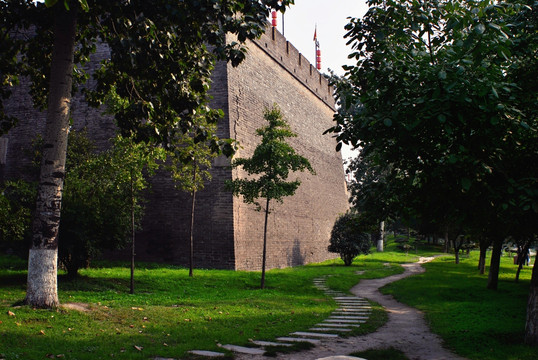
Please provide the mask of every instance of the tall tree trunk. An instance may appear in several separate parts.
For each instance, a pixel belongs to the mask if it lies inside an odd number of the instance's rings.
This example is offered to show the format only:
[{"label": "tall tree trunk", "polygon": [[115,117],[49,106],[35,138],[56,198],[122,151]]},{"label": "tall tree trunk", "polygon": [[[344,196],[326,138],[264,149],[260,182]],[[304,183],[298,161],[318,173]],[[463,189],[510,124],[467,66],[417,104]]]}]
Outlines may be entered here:
[{"label": "tall tree trunk", "polygon": [[516,273],[515,282],[518,282],[519,280],[520,273],[523,266],[526,261],[527,254],[529,253],[530,243],[530,241],[526,242],[525,242],[520,253],[518,253],[518,259],[517,264],[518,262],[518,268]]},{"label": "tall tree trunk", "polygon": [[448,231],[446,231],[445,234],[445,242],[444,251],[445,253],[449,253],[450,247],[450,243]]},{"label": "tall tree trunk", "polygon": [[488,289],[497,290],[498,286],[498,278],[500,266],[500,258],[501,258],[503,239],[495,239],[493,242],[493,250],[491,256],[488,281],[487,287]]},{"label": "tall tree trunk", "polygon": [[32,225],[33,235],[31,247],[29,253],[27,288],[25,303],[34,307],[47,308],[58,306],[57,281],[58,236],[62,195],[65,173],[65,165],[69,124],[69,119],[72,85],[74,51],[76,28],[76,5],[71,6],[71,11],[67,11],[61,2],[55,6],[55,19],[54,36],[46,126],[43,142],[43,154],[35,213]]},{"label": "tall tree trunk", "polygon": [[538,346],[538,268],[536,258],[535,260],[532,273],[530,288],[529,297],[527,305],[527,310],[524,342],[528,345],[534,346]]},{"label": "tall tree trunk", "polygon": [[267,228],[268,222],[269,206],[270,200],[271,199],[267,198],[266,203],[265,215],[264,230],[263,246],[262,263],[262,268],[261,285],[261,289],[264,289],[265,285],[265,277],[266,259],[267,237]]},{"label": "tall tree trunk", "polygon": [[377,247],[377,252],[383,252],[384,250],[384,239],[385,235],[384,228],[384,222],[383,220],[380,224],[379,229],[379,239],[377,240],[376,249]]},{"label": "tall tree trunk", "polygon": [[135,199],[134,192],[133,173],[133,169],[131,169],[130,176],[130,180],[131,202],[131,266],[130,289],[130,294],[134,294],[134,282],[135,260],[135,254],[136,256],[135,247]]},{"label": "tall tree trunk", "polygon": [[485,237],[481,237],[479,240],[480,253],[479,258],[478,269],[481,275],[485,273],[485,269],[487,250],[490,245],[491,245],[491,241],[489,238]]},{"label": "tall tree trunk", "polygon": [[196,160],[193,163],[193,173],[192,177],[193,183],[193,188],[191,196],[191,210],[190,235],[190,239],[189,268],[189,277],[193,277],[194,256],[193,243],[194,218],[195,214],[195,207],[196,189],[195,191],[196,183]]}]

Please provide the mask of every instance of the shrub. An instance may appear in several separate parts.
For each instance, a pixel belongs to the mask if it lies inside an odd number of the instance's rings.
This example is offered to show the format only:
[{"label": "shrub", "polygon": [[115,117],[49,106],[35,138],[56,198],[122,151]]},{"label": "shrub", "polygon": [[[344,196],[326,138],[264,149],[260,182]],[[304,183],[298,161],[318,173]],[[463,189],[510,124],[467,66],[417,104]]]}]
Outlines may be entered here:
[{"label": "shrub", "polygon": [[359,214],[355,212],[347,212],[339,217],[335,222],[331,233],[330,244],[327,251],[338,253],[346,266],[350,265],[355,257],[360,254],[368,254],[372,245],[370,235],[365,230],[364,226],[361,225]]}]

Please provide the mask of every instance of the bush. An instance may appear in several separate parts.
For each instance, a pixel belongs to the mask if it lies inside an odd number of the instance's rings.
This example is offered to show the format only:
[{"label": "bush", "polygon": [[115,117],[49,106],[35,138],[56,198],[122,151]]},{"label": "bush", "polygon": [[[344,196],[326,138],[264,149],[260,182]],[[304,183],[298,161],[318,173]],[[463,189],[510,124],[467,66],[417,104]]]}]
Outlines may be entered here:
[{"label": "bush", "polygon": [[346,266],[350,265],[355,257],[360,254],[368,254],[371,246],[371,239],[370,234],[367,233],[361,223],[359,214],[355,212],[348,212],[342,215],[336,220],[331,233],[330,244],[327,251],[338,253]]},{"label": "bush", "polygon": [[31,236],[30,232],[31,214],[35,204],[36,188],[36,184],[23,181],[22,179],[15,181],[7,181],[0,185],[0,241],[3,245],[9,247],[14,246],[18,248],[26,248],[28,242]]}]

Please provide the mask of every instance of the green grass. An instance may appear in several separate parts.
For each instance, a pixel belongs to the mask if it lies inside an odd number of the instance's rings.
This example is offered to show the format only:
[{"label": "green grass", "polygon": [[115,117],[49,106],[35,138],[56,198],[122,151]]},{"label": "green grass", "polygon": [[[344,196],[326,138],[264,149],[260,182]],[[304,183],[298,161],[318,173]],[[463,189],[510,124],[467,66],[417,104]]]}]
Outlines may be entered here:
[{"label": "green grass", "polygon": [[437,259],[433,262],[424,265],[426,273],[412,277],[390,284],[383,288],[383,292],[394,296],[397,300],[422,310],[433,331],[442,337],[447,347],[459,354],[470,359],[509,360],[538,359],[538,349],[526,346],[522,344],[531,270],[528,266],[522,270],[519,283],[514,282],[516,267],[510,257],[502,257],[498,291],[486,289],[487,275],[480,275],[477,270],[478,252],[472,252],[469,258],[461,258],[461,264],[455,265],[453,256]]},{"label": "green grass", "polygon": [[[337,307],[335,302],[313,286],[313,278],[326,277],[328,286],[345,293],[360,280],[388,276],[404,271],[399,264],[416,261],[418,257],[439,254],[440,248],[425,245],[406,254],[396,249],[396,244],[390,242],[384,252],[358,256],[351,267],[344,267],[341,259],[289,269],[277,269],[267,272],[266,290],[259,290],[260,272],[240,272],[216,270],[195,270],[195,278],[189,278],[187,269],[157,264],[139,264],[136,273],[136,295],[129,295],[129,271],[126,264],[100,262],[96,268],[82,270],[80,279],[68,282],[63,273],[59,277],[59,294],[61,303],[85,303],[90,311],[60,310],[35,310],[28,307],[12,307],[25,296],[26,263],[15,257],[0,256],[0,359],[41,359],[62,354],[64,359],[148,359],[155,356],[185,358],[188,350],[197,349],[222,351],[217,344],[249,345],[249,339],[271,340],[294,331],[303,331],[327,317]],[[498,291],[486,290],[487,275],[479,275],[477,269],[477,252],[472,252],[469,258],[463,257],[459,265],[453,264],[453,256],[438,259],[426,265],[426,273],[396,282],[383,289],[399,300],[424,311],[433,331],[441,336],[450,349],[470,359],[537,359],[538,351],[522,344],[530,268],[523,268],[520,283],[514,282],[516,268],[510,258],[503,258]],[[377,304],[373,303],[371,316],[367,323],[353,330],[351,336],[373,332],[387,321],[387,313]],[[368,359],[405,359],[395,350],[388,354],[377,351],[362,356]],[[272,355],[291,350],[270,349]]]},{"label": "green grass", "polygon": [[[129,295],[129,269],[113,263],[99,263],[100,267],[81,270],[81,277],[69,282],[63,273],[59,277],[59,295],[61,303],[81,303],[88,307],[88,312],[61,309],[56,311],[12,306],[25,297],[26,264],[13,257],[0,257],[0,359],[40,359],[53,355],[63,355],[65,359],[146,359],[156,356],[179,358],[185,356],[187,350],[198,349],[220,351],[218,344],[249,345],[249,339],[271,340],[294,331],[305,330],[327,317],[337,307],[335,302],[313,286],[313,278],[330,275],[328,285],[338,290],[347,291],[363,277],[383,276],[401,271],[399,266],[384,266],[382,261],[368,261],[366,257],[358,258],[354,266],[346,267],[338,260],[294,268],[270,270],[267,274],[265,291],[259,289],[260,272],[249,272],[214,270],[195,270],[194,278],[189,278],[187,269],[151,264],[139,264],[136,273],[136,294]],[[358,270],[365,271],[363,275],[356,275]]]}]

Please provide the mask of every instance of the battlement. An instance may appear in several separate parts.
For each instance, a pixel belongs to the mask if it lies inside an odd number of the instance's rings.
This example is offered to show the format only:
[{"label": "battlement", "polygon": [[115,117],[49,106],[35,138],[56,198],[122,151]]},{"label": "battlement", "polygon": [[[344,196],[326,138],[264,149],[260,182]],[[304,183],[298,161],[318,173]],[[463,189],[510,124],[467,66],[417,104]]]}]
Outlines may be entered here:
[{"label": "battlement", "polygon": [[335,109],[335,103],[333,95],[334,89],[323,75],[274,27],[269,27],[261,37],[253,42],[256,45],[315,95],[334,111]]}]

